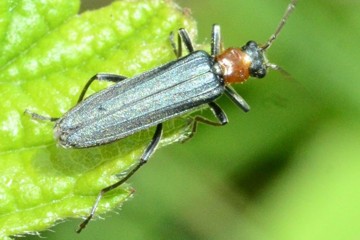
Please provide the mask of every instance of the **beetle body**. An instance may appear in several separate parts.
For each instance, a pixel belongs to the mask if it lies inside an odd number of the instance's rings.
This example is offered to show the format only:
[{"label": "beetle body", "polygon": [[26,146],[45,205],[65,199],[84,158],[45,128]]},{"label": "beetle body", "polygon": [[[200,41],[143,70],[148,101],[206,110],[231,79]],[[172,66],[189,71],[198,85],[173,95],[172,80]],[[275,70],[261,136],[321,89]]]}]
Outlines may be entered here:
[{"label": "beetle body", "polygon": [[207,53],[203,51],[196,51],[184,57],[131,78],[126,79],[90,96],[70,110],[55,123],[55,135],[61,145],[65,147],[83,148],[106,144],[128,136],[190,111],[203,104],[211,102],[224,93],[224,81],[216,72],[213,58]]}]

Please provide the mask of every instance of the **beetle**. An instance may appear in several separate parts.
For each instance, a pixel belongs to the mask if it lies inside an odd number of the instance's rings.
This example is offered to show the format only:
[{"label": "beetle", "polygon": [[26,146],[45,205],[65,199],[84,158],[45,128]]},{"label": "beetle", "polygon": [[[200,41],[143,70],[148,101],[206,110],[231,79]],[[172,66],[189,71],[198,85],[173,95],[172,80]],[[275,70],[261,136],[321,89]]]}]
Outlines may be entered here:
[{"label": "beetle", "polygon": [[[60,145],[66,148],[86,148],[104,145],[129,136],[137,132],[156,126],[155,132],[151,141],[144,151],[138,163],[119,181],[101,190],[89,215],[81,224],[77,232],[81,232],[92,218],[103,195],[107,192],[121,185],[133,175],[141,166],[145,164],[154,152],[160,141],[163,130],[162,122],[195,110],[201,106],[207,104],[214,114],[218,121],[212,121],[201,116],[193,117],[192,128],[189,138],[195,133],[198,122],[218,126],[224,125],[229,122],[226,113],[213,101],[225,93],[236,105],[246,112],[251,109],[243,98],[229,85],[243,82],[250,77],[263,78],[269,69],[284,71],[276,65],[268,62],[264,53],[278,36],[290,14],[295,7],[297,0],[292,0],[273,35],[269,39],[265,45],[259,46],[255,41],[250,41],[240,48],[229,48],[222,51],[220,26],[216,24],[212,27],[210,54],[202,50],[195,51],[189,35],[185,29],[179,29],[177,46],[174,40],[174,35],[170,34],[170,41],[177,59],[131,78],[119,75],[106,73],[99,73],[90,78],[80,94],[77,104],[60,118],[50,118],[25,110],[35,119],[55,121],[54,134]],[[85,93],[94,80],[115,82],[115,84],[84,99]],[[187,48],[188,55],[182,57],[182,44]]]}]

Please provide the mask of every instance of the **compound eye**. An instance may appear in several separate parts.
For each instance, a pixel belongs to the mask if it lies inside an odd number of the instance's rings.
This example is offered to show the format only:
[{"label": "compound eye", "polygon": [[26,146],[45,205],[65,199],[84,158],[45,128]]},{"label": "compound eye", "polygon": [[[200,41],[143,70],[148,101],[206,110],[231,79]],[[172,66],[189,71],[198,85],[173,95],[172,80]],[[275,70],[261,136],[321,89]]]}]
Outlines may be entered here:
[{"label": "compound eye", "polygon": [[257,43],[254,41],[248,41],[246,45],[247,47],[248,48],[253,49],[257,49],[258,47]]},{"label": "compound eye", "polygon": [[256,77],[258,78],[262,78],[266,76],[266,69],[264,68],[262,68],[258,70],[257,73]]},{"label": "compound eye", "polygon": [[266,68],[260,67],[262,68],[253,69],[255,68],[250,68],[250,74],[252,77],[261,78],[265,77],[266,75]]},{"label": "compound eye", "polygon": [[265,77],[267,71],[265,66],[264,65],[262,60],[254,60],[251,65],[249,71],[250,72],[250,76],[258,78],[262,78]]},{"label": "compound eye", "polygon": [[242,48],[243,51],[250,53],[256,51],[258,48],[258,46],[256,42],[254,41],[248,41]]}]

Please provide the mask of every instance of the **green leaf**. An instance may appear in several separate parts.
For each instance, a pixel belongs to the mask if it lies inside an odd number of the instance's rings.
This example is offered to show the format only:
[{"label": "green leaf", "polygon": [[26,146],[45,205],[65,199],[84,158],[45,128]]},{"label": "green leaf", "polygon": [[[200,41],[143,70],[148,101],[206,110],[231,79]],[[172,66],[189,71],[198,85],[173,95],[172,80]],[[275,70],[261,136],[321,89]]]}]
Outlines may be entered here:
[{"label": "green leaf", "polygon": [[[75,105],[80,92],[89,78],[98,72],[107,72],[130,76],[140,73],[174,58],[168,39],[169,33],[181,27],[186,28],[195,36],[194,21],[171,1],[135,1],[131,0],[115,2],[111,5],[95,11],[89,11],[77,16],[80,1],[64,1],[48,0],[39,2],[12,0],[0,2],[0,67],[0,87],[1,99],[0,130],[1,137],[0,152],[0,238],[44,230],[50,227],[57,221],[70,217],[77,218],[87,216],[100,189],[118,181],[117,174],[126,170],[135,163],[151,139],[154,129],[148,130],[109,145],[88,149],[63,149],[57,146],[53,137],[53,123],[35,121],[22,113],[27,109],[43,115],[58,117]],[[189,121],[184,117],[165,123],[165,131],[161,146],[176,142],[184,137],[189,127]],[[120,206],[134,191],[126,185],[105,195],[97,210],[97,215]],[[109,85],[104,83],[98,83],[91,87],[90,94]]]}]

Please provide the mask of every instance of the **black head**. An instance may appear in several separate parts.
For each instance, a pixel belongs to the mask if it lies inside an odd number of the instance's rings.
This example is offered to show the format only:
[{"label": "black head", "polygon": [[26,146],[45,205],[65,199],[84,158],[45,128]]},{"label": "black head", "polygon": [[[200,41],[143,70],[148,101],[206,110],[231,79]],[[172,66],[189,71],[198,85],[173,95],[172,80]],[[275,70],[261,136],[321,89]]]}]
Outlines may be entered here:
[{"label": "black head", "polygon": [[262,78],[265,77],[267,70],[266,59],[264,55],[264,50],[260,47],[259,47],[257,43],[253,41],[249,41],[242,47],[242,51],[246,53],[250,58],[251,64],[249,70],[250,76],[258,78]]}]

